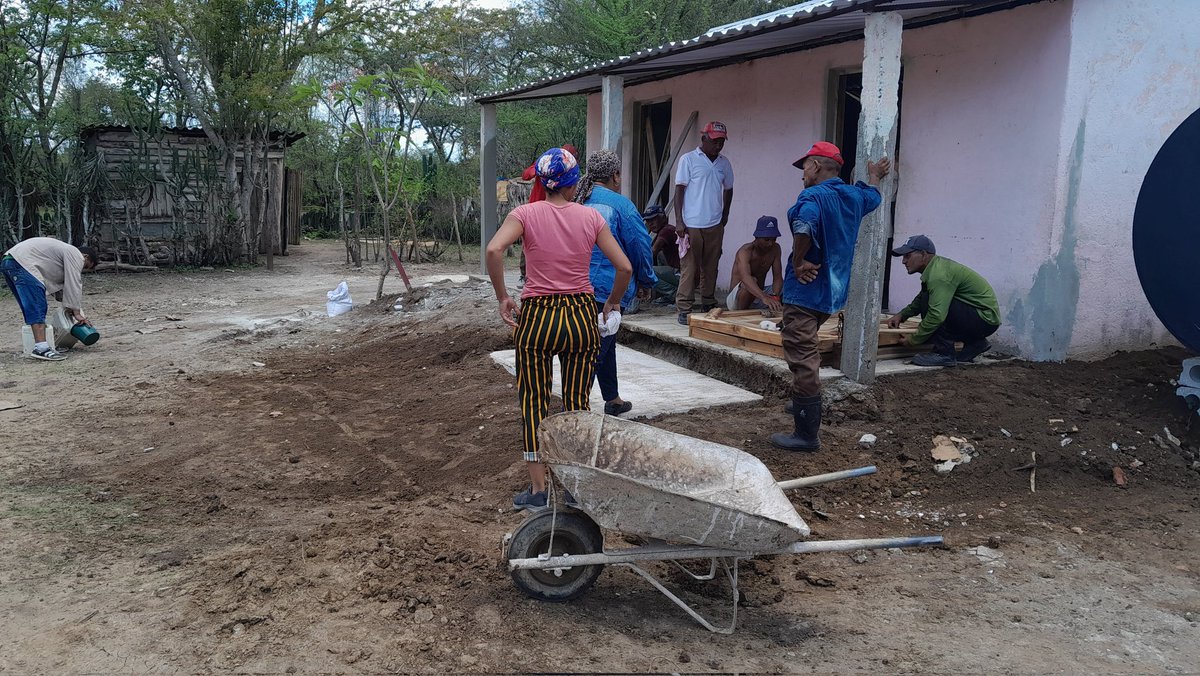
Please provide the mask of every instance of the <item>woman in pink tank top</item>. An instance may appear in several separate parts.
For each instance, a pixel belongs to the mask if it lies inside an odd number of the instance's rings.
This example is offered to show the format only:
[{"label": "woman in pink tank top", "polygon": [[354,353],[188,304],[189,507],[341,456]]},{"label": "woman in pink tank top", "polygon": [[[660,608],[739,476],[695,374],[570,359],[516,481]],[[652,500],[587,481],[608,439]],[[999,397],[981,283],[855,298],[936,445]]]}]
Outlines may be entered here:
[{"label": "woman in pink tank top", "polygon": [[[531,481],[530,488],[514,497],[514,509],[545,507],[547,503],[547,476],[537,450],[537,429],[548,410],[552,391],[553,358],[558,356],[562,373],[563,410],[587,410],[600,338],[589,271],[592,248],[597,245],[617,269],[613,291],[601,314],[616,311],[633,269],[603,218],[596,210],[573,202],[579,177],[578,163],[572,154],[556,147],[541,156],[536,164],[538,179],[548,192],[546,200],[517,207],[507,217],[486,248],[487,269],[497,297],[502,320],[515,329],[516,362],[524,454]],[[526,260],[526,281],[519,305],[509,296],[504,279],[503,251],[523,237]]]}]

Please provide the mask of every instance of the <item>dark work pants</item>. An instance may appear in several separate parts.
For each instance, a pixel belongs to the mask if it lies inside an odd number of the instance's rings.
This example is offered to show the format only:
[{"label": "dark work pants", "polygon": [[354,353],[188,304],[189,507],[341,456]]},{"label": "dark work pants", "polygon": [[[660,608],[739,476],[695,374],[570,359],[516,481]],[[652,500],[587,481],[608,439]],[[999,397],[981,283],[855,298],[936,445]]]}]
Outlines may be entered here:
[{"label": "dark work pants", "polygon": [[784,308],[781,335],[786,360],[793,375],[793,381],[790,394],[793,398],[817,396],[821,393],[819,372],[821,361],[818,333],[821,326],[828,319],[829,315],[795,305],[785,304]]},{"label": "dark work pants", "polygon": [[[605,402],[609,402],[619,398],[619,393],[615,350],[618,336],[614,334],[600,338],[600,347],[596,359],[595,374],[600,386],[602,395]],[[604,303],[596,302],[597,313],[602,314]],[[619,309],[624,315],[625,308]]]},{"label": "dark work pants", "polygon": [[[955,341],[967,345],[992,335],[999,327],[986,322],[981,318],[977,309],[955,298],[950,304],[945,321],[931,334],[930,341],[934,352],[953,356],[955,352]],[[927,296],[923,292],[917,299],[923,318],[927,305]]]}]

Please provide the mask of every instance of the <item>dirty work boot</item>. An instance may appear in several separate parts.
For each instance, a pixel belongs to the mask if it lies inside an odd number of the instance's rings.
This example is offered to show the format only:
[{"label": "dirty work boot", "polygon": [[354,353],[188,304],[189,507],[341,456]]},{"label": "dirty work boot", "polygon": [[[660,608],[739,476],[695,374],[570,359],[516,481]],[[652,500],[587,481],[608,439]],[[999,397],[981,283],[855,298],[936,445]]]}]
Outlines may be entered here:
[{"label": "dirty work boot", "polygon": [[916,355],[912,361],[913,365],[928,367],[952,367],[956,365],[957,361],[953,354],[945,354],[937,352],[929,352]]},{"label": "dirty work boot", "polygon": [[819,435],[822,401],[820,395],[804,397],[797,397],[792,400],[794,427],[793,433],[776,433],[771,436],[770,440],[773,445],[784,450],[814,452],[820,449]]},{"label": "dirty work boot", "polygon": [[991,346],[989,342],[982,338],[970,343],[965,344],[963,348],[959,351],[956,359],[960,363],[966,363],[973,362],[976,357],[990,350]]}]

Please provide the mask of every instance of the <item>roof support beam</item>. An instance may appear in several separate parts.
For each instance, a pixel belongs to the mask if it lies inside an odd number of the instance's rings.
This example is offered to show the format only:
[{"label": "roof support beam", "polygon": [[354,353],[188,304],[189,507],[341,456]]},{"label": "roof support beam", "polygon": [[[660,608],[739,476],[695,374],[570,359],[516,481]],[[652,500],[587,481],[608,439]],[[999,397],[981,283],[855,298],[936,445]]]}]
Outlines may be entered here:
[{"label": "roof support beam", "polygon": [[617,75],[607,75],[602,78],[601,100],[602,112],[602,149],[620,152],[624,118],[624,77]]},{"label": "roof support beam", "polygon": [[480,186],[481,273],[486,274],[486,247],[498,229],[497,170],[497,119],[496,104],[492,103],[481,104]]},{"label": "roof support beam", "polygon": [[[868,384],[874,381],[878,346],[879,319],[882,307],[883,278],[888,239],[892,231],[892,205],[896,190],[896,166],[893,173],[881,183],[882,205],[863,219],[856,246],[843,327],[841,369],[846,376],[859,383]],[[870,13],[866,16],[863,70],[862,110],[858,135],[858,148],[856,162],[856,179],[866,180],[868,161],[884,157],[895,158],[899,111],[898,91],[901,68],[901,41],[904,20],[898,12]]]}]

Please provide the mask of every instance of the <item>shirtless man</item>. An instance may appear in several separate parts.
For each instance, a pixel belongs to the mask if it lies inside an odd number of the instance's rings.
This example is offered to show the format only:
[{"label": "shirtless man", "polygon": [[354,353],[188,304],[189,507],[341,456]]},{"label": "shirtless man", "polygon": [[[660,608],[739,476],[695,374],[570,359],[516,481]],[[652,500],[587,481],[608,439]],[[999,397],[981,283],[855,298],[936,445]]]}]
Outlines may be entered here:
[{"label": "shirtless man", "polygon": [[[741,246],[735,256],[731,279],[731,290],[726,301],[728,310],[740,310],[765,307],[774,313],[782,313],[781,292],[783,283],[781,249],[776,241],[780,234],[776,218],[764,215],[758,220],[753,241]],[[772,276],[772,287],[769,294],[764,290],[768,270]]]}]

